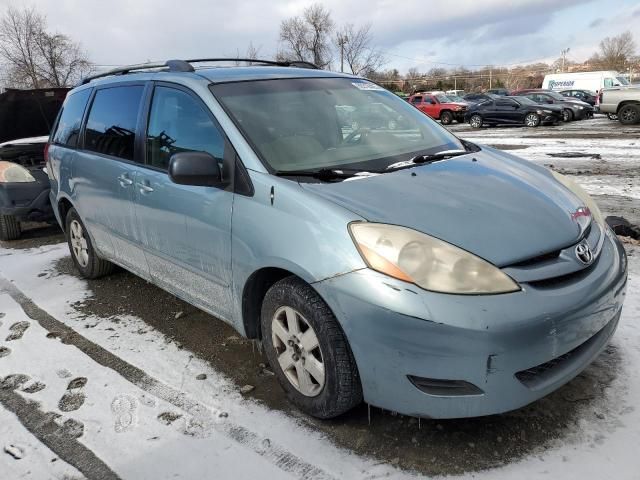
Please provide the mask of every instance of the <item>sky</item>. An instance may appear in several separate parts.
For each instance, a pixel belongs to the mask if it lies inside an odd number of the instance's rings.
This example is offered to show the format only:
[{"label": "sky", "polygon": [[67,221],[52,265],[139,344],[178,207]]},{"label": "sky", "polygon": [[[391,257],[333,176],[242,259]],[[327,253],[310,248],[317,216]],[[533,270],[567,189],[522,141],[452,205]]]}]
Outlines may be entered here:
[{"label": "sky", "polygon": [[[624,0],[438,0],[326,0],[319,2],[329,9],[336,25],[370,23],[375,47],[382,50],[388,62],[384,68],[396,68],[403,72],[412,66],[423,72],[435,67],[451,68],[457,66],[472,68],[488,65],[501,66],[556,60],[563,49],[569,48],[568,60],[584,61],[596,50],[601,39],[628,30],[634,32],[640,54],[640,1]],[[80,42],[95,64],[109,66],[179,58],[230,56],[245,52],[250,42],[260,49],[260,56],[271,58],[278,49],[279,26],[282,20],[301,13],[313,1],[303,0],[180,0],[0,0],[0,15],[10,6],[31,5],[46,16],[51,30],[66,34]]]}]

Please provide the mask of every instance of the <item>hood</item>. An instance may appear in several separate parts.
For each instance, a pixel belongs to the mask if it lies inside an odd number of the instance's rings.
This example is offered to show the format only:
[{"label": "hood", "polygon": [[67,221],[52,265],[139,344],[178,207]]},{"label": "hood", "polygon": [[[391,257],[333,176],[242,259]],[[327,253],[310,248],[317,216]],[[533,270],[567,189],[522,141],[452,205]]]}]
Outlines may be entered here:
[{"label": "hood", "polygon": [[44,144],[48,142],[48,136],[39,136],[37,137],[33,137],[18,139],[0,143],[0,148],[10,146],[14,146],[36,144]]},{"label": "hood", "polygon": [[583,203],[565,187],[555,180],[548,170],[503,152],[484,147],[482,151],[430,164],[379,175],[335,183],[301,183],[302,187],[346,208],[369,221],[405,226],[436,237],[473,253],[501,267],[564,248],[578,241],[584,231],[572,216]]},{"label": "hood", "polygon": [[441,104],[441,105],[452,106],[468,107],[469,105],[469,103],[465,102],[446,102]]}]

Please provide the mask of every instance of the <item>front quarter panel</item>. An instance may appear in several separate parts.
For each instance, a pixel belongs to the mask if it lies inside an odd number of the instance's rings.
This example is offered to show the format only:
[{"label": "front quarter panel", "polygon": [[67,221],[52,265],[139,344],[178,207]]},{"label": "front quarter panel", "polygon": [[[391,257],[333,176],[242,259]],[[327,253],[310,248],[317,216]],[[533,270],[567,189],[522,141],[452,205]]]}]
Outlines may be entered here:
[{"label": "front quarter panel", "polygon": [[[366,267],[348,232],[349,222],[363,219],[353,213],[301,188],[297,182],[254,171],[249,171],[255,192],[253,196],[236,195],[233,212],[232,239],[234,310],[237,327],[242,332],[241,308],[243,289],[249,277],[258,270],[269,267],[284,269],[311,283]],[[273,187],[273,204],[270,198]]]}]

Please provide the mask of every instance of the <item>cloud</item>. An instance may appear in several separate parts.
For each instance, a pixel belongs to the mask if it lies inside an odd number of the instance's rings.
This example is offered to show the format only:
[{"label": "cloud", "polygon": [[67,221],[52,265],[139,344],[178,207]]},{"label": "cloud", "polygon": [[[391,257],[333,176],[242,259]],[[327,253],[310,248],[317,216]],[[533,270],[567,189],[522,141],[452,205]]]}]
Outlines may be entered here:
[{"label": "cloud", "polygon": [[589,24],[589,28],[594,28],[603,24],[604,23],[604,19],[602,18],[598,18],[594,20]]}]

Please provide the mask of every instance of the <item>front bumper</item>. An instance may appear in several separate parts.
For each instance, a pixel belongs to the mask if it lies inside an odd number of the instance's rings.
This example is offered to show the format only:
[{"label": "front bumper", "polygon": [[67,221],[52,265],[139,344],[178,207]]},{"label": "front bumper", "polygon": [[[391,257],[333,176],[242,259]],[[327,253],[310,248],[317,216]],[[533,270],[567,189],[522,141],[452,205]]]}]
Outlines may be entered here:
[{"label": "front bumper", "polygon": [[46,182],[42,181],[19,183],[0,183],[0,214],[16,216],[20,221],[47,221],[53,219],[53,212],[49,198],[50,185],[47,178]]},{"label": "front bumper", "polygon": [[[626,255],[614,236],[607,236],[601,254],[587,273],[546,288],[524,284],[521,292],[500,295],[464,296],[433,293],[367,269],[359,270],[313,284],[338,318],[349,341],[359,370],[365,401],[376,406],[409,415],[434,418],[456,418],[497,414],[524,406],[550,393],[576,376],[600,353],[617,327],[626,288]],[[430,394],[418,389],[408,376],[471,384],[482,391],[463,395],[453,390]]]},{"label": "front bumper", "polygon": [[593,117],[593,115],[594,109],[585,107],[584,109],[572,109],[573,114],[574,116],[574,120],[580,120],[587,119]]}]

